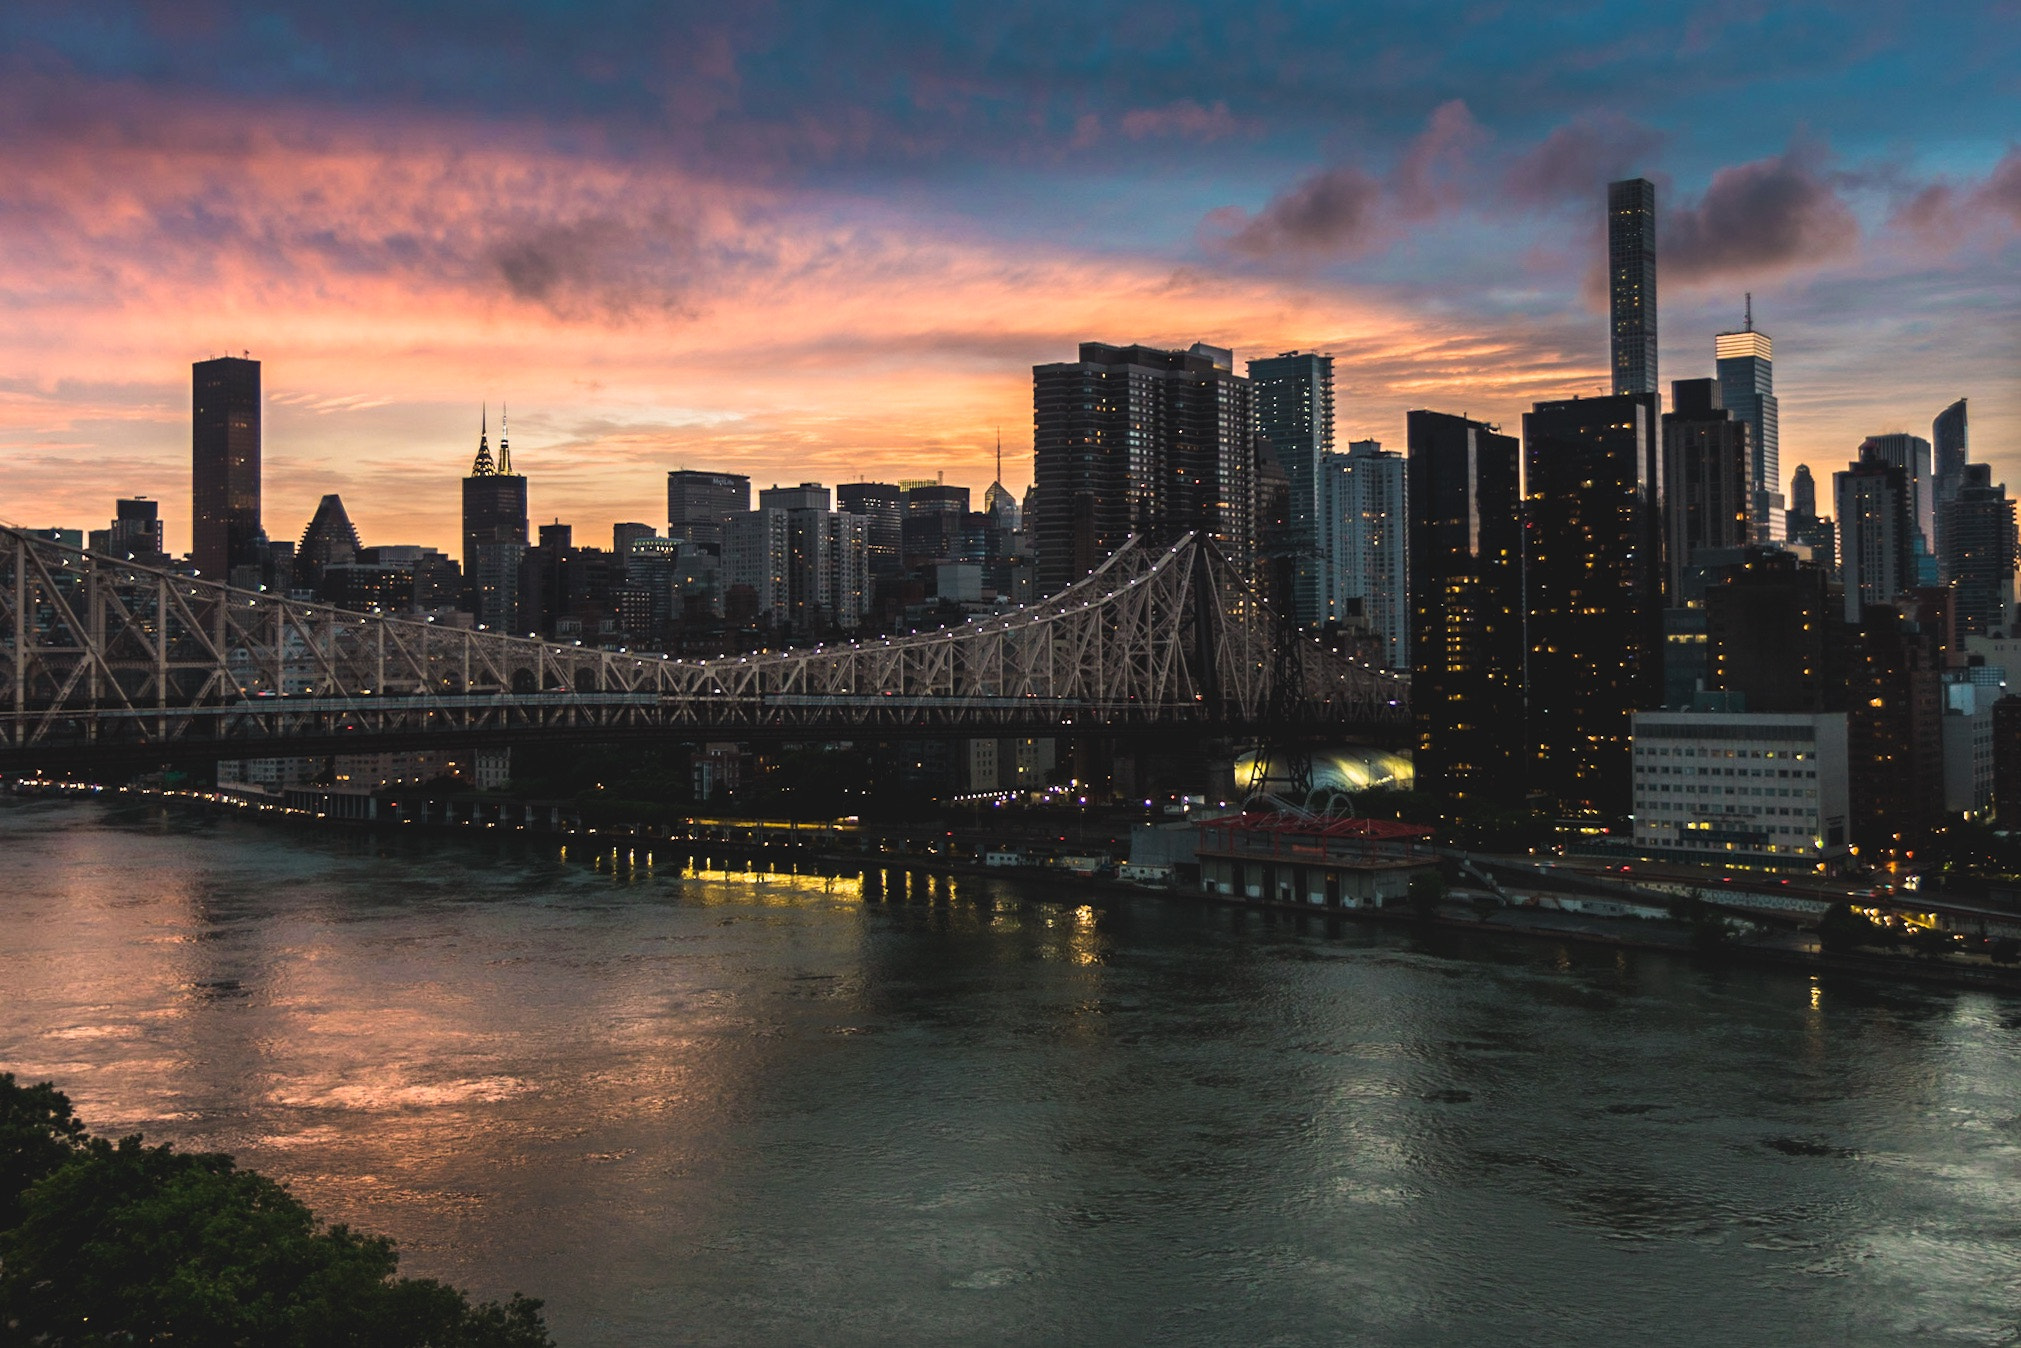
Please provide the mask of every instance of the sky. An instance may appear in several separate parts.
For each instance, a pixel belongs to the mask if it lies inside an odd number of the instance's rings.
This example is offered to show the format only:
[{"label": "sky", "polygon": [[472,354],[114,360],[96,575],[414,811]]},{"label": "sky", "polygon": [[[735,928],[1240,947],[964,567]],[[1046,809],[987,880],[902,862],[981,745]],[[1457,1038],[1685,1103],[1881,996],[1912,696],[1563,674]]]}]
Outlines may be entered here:
[{"label": "sky", "polygon": [[1637,174],[1658,183],[1662,378],[1711,375],[1713,334],[1739,325],[1745,293],[1775,344],[1784,472],[1808,462],[1824,483],[1872,432],[1919,432],[1954,398],[1970,398],[1973,456],[2021,485],[2021,0],[1753,0],[1103,6],[1080,3],[755,3],[349,0],[342,5],[7,0],[0,16],[0,522],[103,528],[120,494],[161,498],[172,551],[188,547],[190,362],[245,350],[264,363],[266,529],[297,538],[323,492],[340,492],[366,543],[426,543],[456,552],[458,493],[485,409],[508,405],[514,466],[529,476],[532,513],[595,543],[617,519],[664,524],[664,472],[676,466],[747,472],[757,483],[932,477],[984,487],[1000,433],[1007,485],[1030,482],[1032,364],[1072,358],[1080,340],[1233,346],[1239,360],[1298,348],[1335,354],[1339,436],[1402,446],[1405,411],[1426,406],[1516,426],[1531,401],[1605,390],[1604,183]]}]

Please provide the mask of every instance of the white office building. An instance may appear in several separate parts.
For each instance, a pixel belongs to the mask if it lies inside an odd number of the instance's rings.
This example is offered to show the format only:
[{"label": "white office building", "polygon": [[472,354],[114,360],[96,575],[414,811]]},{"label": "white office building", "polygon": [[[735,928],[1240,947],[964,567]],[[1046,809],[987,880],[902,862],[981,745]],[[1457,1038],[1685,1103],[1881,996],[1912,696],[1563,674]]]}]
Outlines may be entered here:
[{"label": "white office building", "polygon": [[1846,856],[1849,831],[1847,717],[1842,713],[1747,713],[1716,711],[1637,712],[1633,717],[1634,839],[1642,853],[1677,860],[1720,861],[1776,867],[1832,868]]}]

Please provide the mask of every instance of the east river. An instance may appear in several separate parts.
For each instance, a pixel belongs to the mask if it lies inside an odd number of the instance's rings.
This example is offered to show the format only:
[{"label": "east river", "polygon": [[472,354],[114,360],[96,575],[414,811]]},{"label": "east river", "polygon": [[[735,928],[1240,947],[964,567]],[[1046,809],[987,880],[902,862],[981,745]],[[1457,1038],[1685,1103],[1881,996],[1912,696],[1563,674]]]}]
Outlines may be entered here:
[{"label": "east river", "polygon": [[0,1069],[61,1084],[93,1128],[226,1151],[284,1180],[325,1216],[396,1236],[408,1271],[444,1277],[483,1295],[538,1294],[567,1348],[658,1343],[1302,1343],[1863,1344],[2016,1342],[2021,1303],[2021,1003],[1988,994],[1878,985],[1535,944],[1425,945],[1406,933],[1149,898],[1085,903],[1071,892],[959,879],[914,903],[867,902],[855,881],[684,875],[667,860],[531,842],[330,834],[89,803],[0,802]]}]

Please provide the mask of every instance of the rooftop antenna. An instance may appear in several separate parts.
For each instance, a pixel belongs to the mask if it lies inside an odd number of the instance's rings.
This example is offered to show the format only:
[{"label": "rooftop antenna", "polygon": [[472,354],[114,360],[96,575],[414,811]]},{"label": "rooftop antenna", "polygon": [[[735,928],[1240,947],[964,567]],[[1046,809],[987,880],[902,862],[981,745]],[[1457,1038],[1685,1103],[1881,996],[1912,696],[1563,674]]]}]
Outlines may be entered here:
[{"label": "rooftop antenna", "polygon": [[996,432],[995,467],[995,482],[1001,486],[1002,475],[1002,457],[1001,430],[999,425]]},{"label": "rooftop antenna", "polygon": [[1753,328],[1751,298],[1751,292],[1745,292],[1745,314],[1744,325],[1746,331],[1752,332]]},{"label": "rooftop antenna", "polygon": [[498,473],[502,476],[512,475],[507,437],[507,417],[505,405],[501,404],[501,437],[498,456]]}]

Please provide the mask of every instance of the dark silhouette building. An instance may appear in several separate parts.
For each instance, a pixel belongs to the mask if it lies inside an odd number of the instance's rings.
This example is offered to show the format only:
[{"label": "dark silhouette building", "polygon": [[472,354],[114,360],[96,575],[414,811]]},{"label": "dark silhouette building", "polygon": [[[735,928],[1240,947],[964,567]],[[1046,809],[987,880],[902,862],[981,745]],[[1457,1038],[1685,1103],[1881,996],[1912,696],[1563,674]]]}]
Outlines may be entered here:
[{"label": "dark silhouette building", "polygon": [[357,563],[360,546],[359,537],[338,494],[323,496],[296,549],[294,556],[294,581],[299,588],[318,590],[325,570],[330,567]]},{"label": "dark silhouette building", "polygon": [[143,497],[117,499],[115,516],[107,530],[93,530],[88,539],[91,550],[110,556],[128,559],[143,565],[157,566],[165,564],[163,525],[159,515],[158,502]]},{"label": "dark silhouette building", "polygon": [[1835,476],[1839,569],[1844,588],[1845,621],[1858,624],[1868,606],[1888,604],[1915,586],[1917,579],[1913,494],[1910,476],[1902,466],[1865,456]]},{"label": "dark silhouette building", "polygon": [[1963,464],[1947,501],[1940,500],[1938,536],[1944,540],[1943,572],[1954,587],[1959,632],[1969,635],[2005,634],[2013,601],[2017,556],[2016,505],[2002,484],[1993,484],[1989,464]]},{"label": "dark silhouette building", "polygon": [[1705,595],[1708,685],[1712,691],[1741,693],[1746,712],[1805,713],[1844,711],[1850,632],[1842,618],[1843,599],[1823,568],[1780,550],[1754,547],[1741,565],[1727,568]]},{"label": "dark silhouette building", "polygon": [[1850,671],[1848,705],[1849,787],[1854,842],[1868,858],[1882,852],[1914,847],[1941,816],[1944,794],[1942,754],[1943,660],[1939,639],[1894,605],[1873,605],[1866,608]]},{"label": "dark silhouette building", "polygon": [[1608,247],[1612,385],[1614,394],[1655,394],[1659,390],[1656,225],[1655,185],[1646,179],[1636,178],[1608,184]]},{"label": "dark silhouette building", "polygon": [[1815,481],[1807,465],[1799,464],[1791,479],[1790,504],[1786,519],[1788,542],[1810,548],[1812,560],[1835,576],[1838,570],[1837,528],[1833,519],[1817,515]]},{"label": "dark silhouette building", "polygon": [[1938,556],[1941,580],[1954,578],[1946,568],[1948,552],[1944,516],[1945,507],[1955,499],[1963,483],[1963,474],[1969,455],[1967,400],[1961,398],[1945,408],[1934,420],[1932,430],[1933,479],[1936,508],[1936,538],[1932,540]]},{"label": "dark silhouette building", "polygon": [[261,462],[262,444],[260,362],[246,358],[222,357],[193,364],[192,465],[192,559],[203,577],[228,583],[234,568],[266,565],[261,518]]},{"label": "dark silhouette building", "polygon": [[1704,550],[1729,550],[1743,548],[1754,539],[1751,517],[1753,495],[1748,423],[1736,420],[1722,405],[1720,383],[1710,378],[1673,382],[1673,410],[1662,416],[1662,486],[1665,552],[1668,571],[1668,595],[1672,604],[1684,603],[1687,575],[1697,554]]},{"label": "dark silhouette building", "polygon": [[1323,619],[1324,522],[1321,517],[1320,484],[1322,457],[1334,450],[1333,358],[1301,351],[1248,361],[1258,434],[1268,446],[1285,478],[1286,516],[1280,547],[1290,563],[1293,612],[1301,623],[1316,624]]},{"label": "dark silhouette building", "polygon": [[1198,343],[1184,351],[1091,342],[1080,344],[1078,362],[1034,366],[1036,541],[1040,589],[1053,592],[1088,574],[1136,532],[1161,540],[1198,530],[1247,572],[1252,562],[1255,536],[1255,452],[1251,385],[1232,370],[1232,352]]},{"label": "dark silhouette building", "polygon": [[1460,814],[1521,804],[1523,796],[1523,590],[1519,444],[1490,425],[1443,413],[1419,410],[1407,414],[1408,589],[1417,783]]},{"label": "dark silhouette building", "polygon": [[668,472],[668,538],[713,546],[720,552],[725,539],[724,526],[730,515],[748,512],[751,507],[750,481],[747,475],[684,470]]},{"label": "dark silhouette building", "polygon": [[1533,789],[1554,807],[1573,815],[1618,816],[1630,809],[1631,713],[1662,706],[1662,578],[1657,495],[1655,394],[1642,393],[1539,403],[1524,417],[1527,716]]},{"label": "dark silhouette building", "polygon": [[874,577],[895,576],[903,570],[903,506],[900,487],[893,483],[859,482],[837,485],[836,492],[838,509],[865,519],[869,573]]},{"label": "dark silhouette building", "polygon": [[462,543],[463,607],[490,626],[509,627],[513,622],[512,582],[503,577],[515,572],[528,543],[528,479],[512,471],[507,432],[502,418],[499,450],[495,460],[488,446],[488,418],[481,422],[480,441],[470,473],[462,482]]}]

